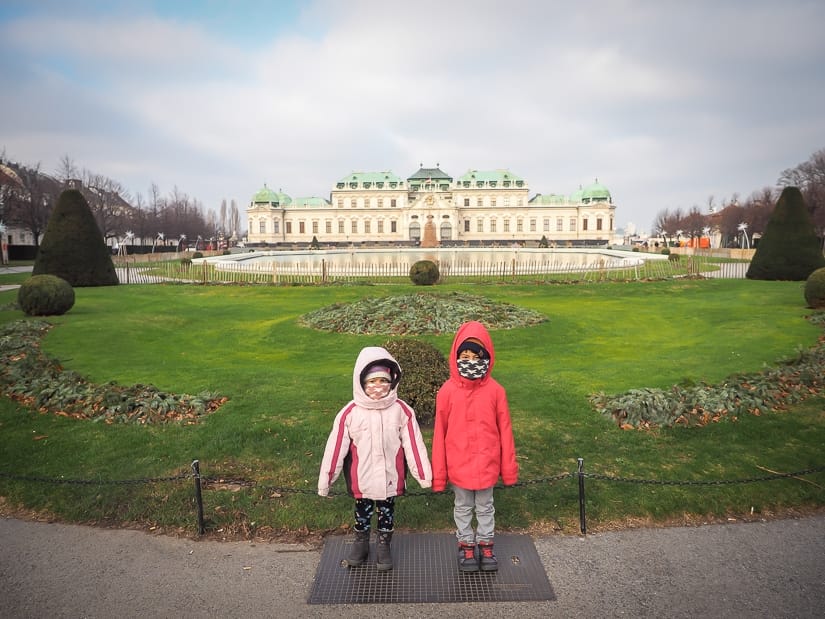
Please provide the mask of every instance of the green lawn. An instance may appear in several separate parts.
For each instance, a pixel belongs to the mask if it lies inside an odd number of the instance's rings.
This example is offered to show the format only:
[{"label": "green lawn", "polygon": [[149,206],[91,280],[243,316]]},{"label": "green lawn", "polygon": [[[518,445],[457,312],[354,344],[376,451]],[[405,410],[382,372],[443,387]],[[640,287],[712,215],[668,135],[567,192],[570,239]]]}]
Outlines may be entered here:
[{"label": "green lawn", "polygon": [[[220,410],[195,425],[133,426],[86,422],[27,410],[0,398],[0,492],[7,505],[28,507],[71,521],[129,523],[191,532],[196,528],[191,480],[141,484],[57,484],[9,479],[5,475],[106,481],[166,477],[188,472],[191,461],[198,458],[203,476],[222,480],[203,492],[208,530],[231,536],[329,530],[349,525],[352,506],[339,480],[336,497],[324,500],[314,494],[322,450],[335,413],[351,396],[351,370],[360,348],[383,343],[388,338],[320,332],[298,327],[298,316],[331,303],[423,291],[408,285],[319,287],[123,285],[115,287],[76,289],[76,305],[67,315],[48,318],[55,326],[42,343],[47,353],[95,382],[143,383],[176,393],[218,392],[230,399]],[[685,381],[716,383],[735,373],[754,372],[815,345],[823,330],[807,321],[801,283],[739,280],[678,280],[674,281],[575,285],[447,285],[435,291],[458,290],[535,309],[549,318],[539,326],[492,333],[498,356],[494,375],[508,390],[521,471],[522,486],[497,491],[497,521],[500,529],[556,527],[571,533],[578,529],[577,480],[551,478],[574,470],[581,457],[588,473],[638,479],[694,482],[762,477],[769,471],[790,472],[825,466],[825,399],[822,394],[786,412],[744,417],[702,428],[623,431],[591,409],[587,397],[594,392],[618,393],[637,387],[665,387]],[[720,485],[644,484],[592,479],[587,484],[588,529],[595,530],[631,520],[667,521],[696,517],[714,518],[825,505],[825,473],[795,479]],[[444,531],[452,527],[452,496],[413,489],[415,493],[398,501],[398,527]],[[16,292],[0,292],[0,324],[23,318],[11,305]],[[421,336],[447,354],[453,334]]]}]

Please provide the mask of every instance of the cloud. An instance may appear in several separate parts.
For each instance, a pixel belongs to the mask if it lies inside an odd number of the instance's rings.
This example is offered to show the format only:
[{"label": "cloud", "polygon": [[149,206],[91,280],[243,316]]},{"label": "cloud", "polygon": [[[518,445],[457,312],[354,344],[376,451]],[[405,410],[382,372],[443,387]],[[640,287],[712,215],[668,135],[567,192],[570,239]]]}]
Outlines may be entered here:
[{"label": "cloud", "polygon": [[156,181],[165,193],[176,186],[213,209],[226,197],[244,205],[264,182],[294,196],[327,195],[335,182],[352,170],[391,170],[404,177],[424,162],[458,177],[468,169],[507,168],[526,179],[534,193],[568,193],[598,177],[613,193],[620,225],[630,221],[647,228],[658,211],[706,203],[707,196],[746,195],[774,182],[782,170],[802,162],[824,145],[825,43],[817,31],[825,20],[825,5],[802,0],[787,2],[598,2],[417,2],[413,5],[369,0],[323,0],[310,3],[233,3],[233,11],[188,14],[193,5],[173,3],[155,11],[139,2],[48,4],[50,11],[22,4],[16,14],[0,15],[0,78],[8,87],[0,91],[2,145],[9,157],[53,167],[65,153],[85,167],[118,180],[137,193]]}]

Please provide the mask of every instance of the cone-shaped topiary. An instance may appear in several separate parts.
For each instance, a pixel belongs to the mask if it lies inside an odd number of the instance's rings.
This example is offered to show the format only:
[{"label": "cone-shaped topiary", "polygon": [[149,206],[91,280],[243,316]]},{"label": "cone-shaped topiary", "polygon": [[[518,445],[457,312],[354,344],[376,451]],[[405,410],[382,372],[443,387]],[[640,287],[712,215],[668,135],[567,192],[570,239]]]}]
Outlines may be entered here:
[{"label": "cone-shaped topiary", "polygon": [[73,288],[66,280],[52,275],[36,275],[23,282],[18,290],[18,303],[25,314],[32,316],[63,315],[73,307],[75,300],[75,293]]},{"label": "cone-shaped topiary", "polygon": [[808,278],[805,285],[804,294],[808,306],[815,309],[825,309],[825,268],[821,268],[814,271]]},{"label": "cone-shaped topiary", "polygon": [[785,187],[763,233],[746,275],[748,279],[769,280],[805,281],[814,270],[825,266],[825,262],[820,241],[817,237],[801,193],[797,187]]},{"label": "cone-shaped topiary", "polygon": [[82,194],[77,189],[69,189],[62,192],[48,222],[33,269],[33,275],[49,274],[62,278],[75,287],[85,287],[115,285],[119,283],[109,249],[106,245],[89,206]]}]

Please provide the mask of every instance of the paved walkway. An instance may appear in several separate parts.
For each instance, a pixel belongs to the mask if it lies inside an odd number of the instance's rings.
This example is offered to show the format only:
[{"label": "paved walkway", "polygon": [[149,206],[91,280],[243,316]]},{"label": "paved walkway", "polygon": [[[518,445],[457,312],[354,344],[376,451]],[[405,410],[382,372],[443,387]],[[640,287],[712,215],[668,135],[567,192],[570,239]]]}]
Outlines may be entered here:
[{"label": "paved walkway", "polygon": [[199,541],[129,531],[0,519],[0,618],[105,618],[160,617],[181,618],[348,617],[371,618],[399,617],[478,618],[494,617],[543,618],[549,617],[754,618],[819,618],[825,608],[825,514],[800,519],[681,528],[642,529],[577,536],[554,536],[535,539],[535,544],[557,599],[553,601],[431,604],[315,605],[306,604],[322,551],[301,545],[266,543]]}]

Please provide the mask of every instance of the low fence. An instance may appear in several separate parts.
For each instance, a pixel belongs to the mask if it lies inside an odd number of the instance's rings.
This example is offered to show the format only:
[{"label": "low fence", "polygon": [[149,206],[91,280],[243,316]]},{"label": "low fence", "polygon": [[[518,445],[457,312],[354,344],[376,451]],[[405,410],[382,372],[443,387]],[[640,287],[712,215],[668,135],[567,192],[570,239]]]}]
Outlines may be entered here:
[{"label": "low fence", "polygon": [[[385,264],[353,263],[334,264],[322,260],[315,264],[298,262],[292,263],[263,262],[259,263],[240,263],[228,261],[220,264],[201,262],[190,263],[176,260],[154,263],[120,261],[117,270],[120,282],[124,284],[140,284],[170,282],[216,284],[268,284],[273,285],[351,283],[391,283],[408,282],[412,261],[399,261]],[[584,265],[560,262],[515,260],[494,262],[457,262],[439,265],[442,282],[454,282],[487,280],[494,281],[564,282],[632,281],[647,279],[669,279],[688,276],[743,278],[749,263],[733,263],[711,264],[699,258],[684,257],[679,260],[651,260],[629,265],[620,259],[607,259],[593,265]]]},{"label": "low fence", "polygon": [[[579,521],[580,534],[587,535],[586,512],[586,479],[626,484],[632,484],[707,487],[764,482],[786,479],[795,479],[805,481],[804,476],[825,472],[825,465],[788,473],[774,473],[764,476],[740,479],[694,480],[660,480],[619,477],[584,472],[584,458],[577,458],[577,470],[549,477],[519,482],[511,486],[501,486],[499,490],[514,491],[524,487],[542,484],[550,484],[570,479],[575,479],[578,487]],[[201,475],[199,460],[193,460],[190,467],[191,472],[167,477],[120,480],[97,480],[37,477],[12,474],[0,471],[0,479],[30,483],[89,486],[154,484],[162,482],[174,482],[193,481],[196,512],[197,532],[202,536],[206,531],[204,514],[203,487],[222,482],[225,478],[221,476],[206,477]],[[268,497],[280,497],[286,493],[316,495],[315,490],[277,486],[262,486]],[[415,491],[404,494],[409,497],[433,497],[432,491]],[[343,492],[330,492],[330,497],[349,497]],[[259,487],[258,483],[246,481],[244,486]]]}]

